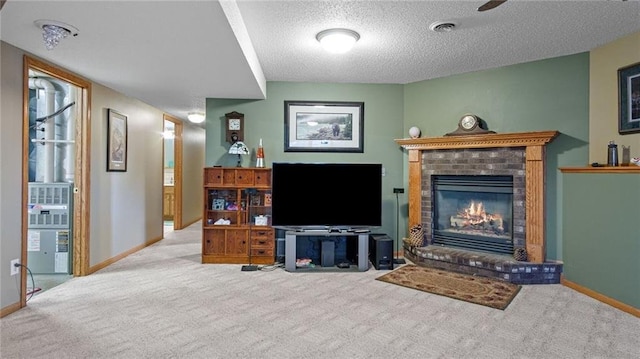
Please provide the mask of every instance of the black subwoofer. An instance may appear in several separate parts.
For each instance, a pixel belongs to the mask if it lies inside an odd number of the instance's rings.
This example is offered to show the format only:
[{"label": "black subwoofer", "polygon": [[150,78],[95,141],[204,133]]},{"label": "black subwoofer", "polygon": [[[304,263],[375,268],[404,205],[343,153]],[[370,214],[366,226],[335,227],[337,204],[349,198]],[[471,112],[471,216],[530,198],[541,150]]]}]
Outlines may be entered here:
[{"label": "black subwoofer", "polygon": [[393,269],[393,240],[385,234],[371,234],[369,237],[369,259],[375,268],[379,270]]}]

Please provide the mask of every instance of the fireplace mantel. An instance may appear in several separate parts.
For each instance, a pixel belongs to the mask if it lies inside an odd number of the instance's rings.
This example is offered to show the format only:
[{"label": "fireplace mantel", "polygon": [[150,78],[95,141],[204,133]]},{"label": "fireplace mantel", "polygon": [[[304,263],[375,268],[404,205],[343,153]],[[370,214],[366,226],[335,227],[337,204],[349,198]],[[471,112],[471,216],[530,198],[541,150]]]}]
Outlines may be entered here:
[{"label": "fireplace mantel", "polygon": [[541,131],[539,132],[509,133],[505,134],[489,134],[461,136],[428,137],[412,139],[395,139],[396,142],[408,150],[423,150],[446,149],[477,148],[508,147],[519,147],[542,146],[554,139],[560,133],[557,131]]},{"label": "fireplace mantel", "polygon": [[545,261],[545,219],[544,212],[545,188],[544,184],[545,172],[545,145],[559,135],[559,131],[539,131],[535,132],[457,136],[430,137],[411,139],[396,139],[395,141],[404,148],[408,150],[408,165],[409,178],[408,199],[409,211],[408,215],[409,226],[422,223],[422,155],[422,151],[490,148],[511,147],[525,147],[526,209],[526,249],[530,262],[541,263]]}]

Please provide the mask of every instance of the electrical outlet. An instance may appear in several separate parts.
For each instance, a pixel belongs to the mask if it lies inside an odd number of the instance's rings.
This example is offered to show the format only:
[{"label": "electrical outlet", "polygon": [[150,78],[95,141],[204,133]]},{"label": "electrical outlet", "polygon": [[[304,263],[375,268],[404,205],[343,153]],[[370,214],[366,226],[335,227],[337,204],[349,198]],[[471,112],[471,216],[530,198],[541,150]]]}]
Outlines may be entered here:
[{"label": "electrical outlet", "polygon": [[393,191],[393,193],[397,194],[400,193],[404,193],[404,188],[394,188]]},{"label": "electrical outlet", "polygon": [[11,268],[10,269],[10,274],[11,276],[19,274],[20,270],[20,260],[18,259],[13,259],[15,260],[11,260],[10,264]]}]

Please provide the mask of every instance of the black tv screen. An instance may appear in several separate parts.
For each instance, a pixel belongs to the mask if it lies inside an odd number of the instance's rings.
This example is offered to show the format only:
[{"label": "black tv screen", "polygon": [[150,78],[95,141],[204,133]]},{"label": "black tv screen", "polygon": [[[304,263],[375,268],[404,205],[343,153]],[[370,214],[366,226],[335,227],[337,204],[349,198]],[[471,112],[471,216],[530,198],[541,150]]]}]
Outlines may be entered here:
[{"label": "black tv screen", "polygon": [[272,225],[280,227],[338,227],[342,228],[367,227],[381,227],[382,187],[382,164],[344,163],[272,163]]}]

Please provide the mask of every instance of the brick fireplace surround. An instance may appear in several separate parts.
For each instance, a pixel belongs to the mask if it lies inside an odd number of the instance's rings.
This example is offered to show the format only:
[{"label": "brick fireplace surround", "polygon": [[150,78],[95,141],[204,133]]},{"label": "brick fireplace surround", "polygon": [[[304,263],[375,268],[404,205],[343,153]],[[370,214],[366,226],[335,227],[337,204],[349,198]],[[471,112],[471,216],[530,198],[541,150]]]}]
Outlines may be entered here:
[{"label": "brick fireplace surround", "polygon": [[[516,283],[559,283],[562,264],[547,262],[545,256],[545,220],[544,211],[545,189],[545,145],[559,135],[557,131],[536,132],[437,137],[433,138],[399,139],[395,141],[408,151],[409,167],[409,214],[409,226],[420,223],[425,229],[425,245],[417,248],[405,247],[405,256],[416,264],[497,278]],[[431,175],[513,175],[513,237],[514,247],[526,247],[528,262],[518,262],[511,256],[486,253],[432,245],[432,200]]]}]

